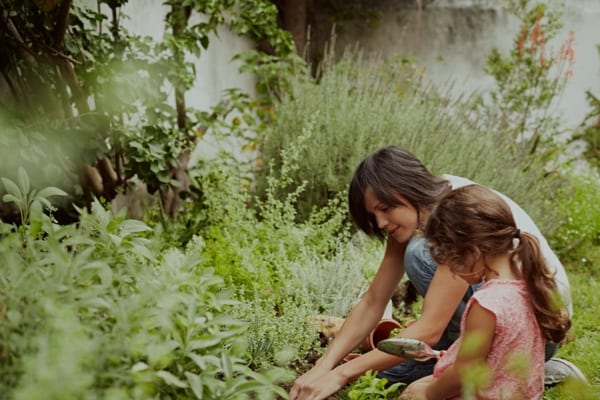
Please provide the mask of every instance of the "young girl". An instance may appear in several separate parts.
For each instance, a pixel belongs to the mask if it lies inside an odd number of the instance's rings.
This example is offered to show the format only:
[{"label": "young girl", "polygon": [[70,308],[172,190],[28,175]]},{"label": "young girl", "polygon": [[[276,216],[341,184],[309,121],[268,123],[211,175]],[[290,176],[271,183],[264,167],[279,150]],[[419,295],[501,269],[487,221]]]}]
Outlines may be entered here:
[{"label": "young girl", "polygon": [[410,385],[399,399],[458,399],[467,393],[478,399],[541,399],[543,394],[544,342],[560,343],[570,327],[570,320],[557,292],[557,284],[541,253],[538,241],[533,235],[519,230],[508,205],[500,196],[489,189],[478,185],[468,185],[448,193],[430,216],[423,235],[429,240],[432,255],[438,263],[448,265],[452,272],[470,284],[483,282],[483,286],[470,298],[461,321],[461,336],[435,365],[433,376],[424,378]]}]

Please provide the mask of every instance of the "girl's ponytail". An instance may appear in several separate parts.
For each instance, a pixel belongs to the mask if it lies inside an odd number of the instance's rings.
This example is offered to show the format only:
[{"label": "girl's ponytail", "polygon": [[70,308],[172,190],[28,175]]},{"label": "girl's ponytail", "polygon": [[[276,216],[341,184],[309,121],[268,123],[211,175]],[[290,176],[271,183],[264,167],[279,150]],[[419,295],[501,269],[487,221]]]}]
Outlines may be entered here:
[{"label": "girl's ponytail", "polygon": [[564,340],[571,325],[570,319],[559,293],[554,276],[549,270],[542,254],[536,237],[528,233],[515,229],[514,240],[518,241],[511,260],[514,266],[519,266],[523,278],[528,288],[535,315],[546,340],[556,343],[560,343]]}]

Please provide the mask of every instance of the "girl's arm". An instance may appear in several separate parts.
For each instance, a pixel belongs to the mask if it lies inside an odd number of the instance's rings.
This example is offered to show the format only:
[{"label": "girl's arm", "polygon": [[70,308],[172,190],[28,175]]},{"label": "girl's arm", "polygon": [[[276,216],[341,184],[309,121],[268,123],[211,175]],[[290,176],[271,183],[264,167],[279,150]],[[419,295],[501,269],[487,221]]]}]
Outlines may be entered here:
[{"label": "girl's arm", "polygon": [[446,265],[438,265],[435,273],[430,283],[423,301],[423,305],[420,317],[412,324],[402,331],[399,336],[418,339],[423,341],[432,346],[437,344],[462,300],[469,287],[468,283],[462,279],[454,275]]},{"label": "girl's arm", "polygon": [[426,396],[428,400],[440,400],[461,394],[463,385],[461,377],[464,372],[475,366],[485,366],[486,362],[487,356],[491,350],[493,341],[496,324],[496,320],[493,313],[474,302],[469,309],[466,317],[464,330],[461,335],[462,340],[455,363],[446,369],[439,378],[433,381],[426,389]]}]

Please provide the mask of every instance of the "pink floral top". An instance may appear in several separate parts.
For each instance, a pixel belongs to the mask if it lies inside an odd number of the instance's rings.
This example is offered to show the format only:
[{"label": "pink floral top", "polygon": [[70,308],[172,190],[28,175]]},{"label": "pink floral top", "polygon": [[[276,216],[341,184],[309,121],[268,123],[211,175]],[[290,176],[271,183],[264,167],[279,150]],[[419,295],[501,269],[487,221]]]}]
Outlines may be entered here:
[{"label": "pink floral top", "polygon": [[[496,318],[495,333],[491,350],[487,357],[487,363],[491,373],[488,385],[477,392],[477,399],[485,399],[524,400],[541,399],[543,394],[544,350],[545,343],[531,306],[525,282],[518,280],[500,280],[494,279],[485,283],[470,299],[461,320],[461,331],[464,331],[466,317],[473,302],[477,302],[484,308],[492,312]],[[437,363],[434,369],[434,377],[439,377],[445,369],[455,362],[462,339],[462,335]],[[460,395],[451,399],[461,399]]]}]

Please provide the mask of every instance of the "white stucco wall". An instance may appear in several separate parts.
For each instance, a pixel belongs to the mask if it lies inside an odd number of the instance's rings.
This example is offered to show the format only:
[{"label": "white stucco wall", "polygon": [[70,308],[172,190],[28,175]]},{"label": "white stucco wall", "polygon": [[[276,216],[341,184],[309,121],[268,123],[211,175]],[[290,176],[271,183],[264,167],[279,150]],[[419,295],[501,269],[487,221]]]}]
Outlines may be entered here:
[{"label": "white stucco wall", "polygon": [[[202,52],[200,57],[195,60],[197,78],[194,87],[186,93],[186,105],[202,110],[208,110],[218,103],[222,98],[225,90],[231,88],[239,88],[253,95],[255,91],[255,78],[248,74],[239,74],[239,63],[232,61],[233,56],[243,51],[251,49],[253,44],[249,39],[238,36],[224,28],[220,28],[217,35],[211,35],[210,43],[208,49]],[[163,5],[163,0],[131,0],[123,7],[122,12],[129,17],[123,20],[123,25],[133,33],[150,36],[157,41],[161,41],[165,28],[164,18],[169,8]],[[193,15],[191,20],[197,20],[201,16]]]},{"label": "white stucco wall", "polygon": [[[374,27],[361,20],[346,24],[336,37],[336,48],[339,52],[345,47],[358,43],[366,53],[375,53],[383,56],[412,55],[425,69],[425,79],[451,94],[460,95],[475,91],[484,92],[494,84],[493,79],[484,72],[485,56],[495,47],[505,54],[511,47],[519,28],[518,20],[501,9],[501,0],[435,0],[424,9],[408,8],[402,3],[391,1],[382,2],[379,21]],[[563,28],[549,47],[558,50],[570,31],[575,33],[573,75],[558,103],[557,113],[561,116],[564,127],[568,130],[579,125],[590,110],[584,94],[588,89],[600,96],[600,54],[597,47],[600,42],[600,0],[541,0],[562,11]],[[254,95],[254,76],[239,73],[239,65],[231,59],[238,52],[252,48],[253,43],[222,28],[211,40],[209,48],[196,60],[197,78],[195,86],[186,93],[187,106],[207,111],[221,100],[226,89],[236,87]],[[130,0],[122,10],[129,18],[122,22],[131,31],[160,40],[164,31],[164,17],[168,9],[162,5],[163,0]],[[218,145],[207,136],[193,156],[193,160],[210,155]],[[240,146],[237,142],[224,145],[233,149]]]},{"label": "white stucco wall", "polygon": [[[493,79],[484,73],[485,56],[495,47],[505,54],[509,50],[518,31],[519,25],[517,19],[502,10],[500,0],[436,0],[422,11],[399,6],[393,2],[386,2],[386,8],[381,10],[381,17],[376,27],[369,27],[358,21],[345,25],[343,31],[339,32],[336,41],[338,50],[357,43],[367,53],[375,53],[383,56],[402,55],[414,55],[420,65],[426,67],[426,79],[438,86],[457,94],[473,91],[486,91],[493,83]],[[558,110],[566,127],[574,127],[581,123],[590,108],[585,98],[585,91],[590,90],[600,96],[600,54],[597,47],[600,42],[600,0],[545,0],[550,4],[560,9],[563,13],[562,21],[564,26],[551,46],[558,50],[570,31],[575,31],[575,62],[572,76],[558,105]]]},{"label": "white stucco wall", "polygon": [[[185,93],[186,104],[187,108],[205,111],[210,110],[222,100],[227,89],[236,88],[252,96],[256,95],[255,87],[256,79],[253,75],[239,72],[240,63],[233,60],[234,56],[240,52],[252,49],[254,44],[250,39],[238,36],[224,27],[220,27],[210,38],[208,49],[202,51],[199,58],[189,58],[194,62],[196,70],[196,80],[194,86]],[[127,15],[128,19],[123,19],[122,23],[130,32],[151,37],[156,41],[161,41],[165,30],[164,18],[169,8],[163,5],[164,0],[130,0],[122,9],[123,14]],[[196,147],[190,158],[190,165],[196,164],[200,160],[214,157],[219,151],[226,151],[241,159],[245,159],[254,155],[240,152],[243,143],[235,137],[218,139],[209,131],[197,142]],[[194,13],[190,20],[190,25],[197,22],[204,17]],[[171,104],[174,104],[174,94],[171,87],[167,89],[171,96]]]},{"label": "white stucco wall", "polygon": [[[414,55],[420,64],[426,68],[426,79],[445,89],[455,91],[486,91],[493,83],[493,79],[484,73],[485,56],[495,47],[504,52],[508,51],[519,28],[518,21],[501,9],[501,0],[435,0],[422,11],[401,6],[394,2],[386,2],[377,26],[364,26],[360,20],[344,25],[344,30],[338,33],[336,41],[338,50],[358,42],[363,50],[385,56],[398,55]],[[575,62],[572,76],[560,101],[559,110],[566,126],[577,126],[590,109],[585,98],[585,90],[600,94],[600,54],[597,47],[600,42],[600,0],[544,0],[564,13],[562,20],[564,26],[551,46],[558,49],[570,30],[575,32]],[[225,89],[235,87],[240,88],[250,94],[254,93],[254,77],[239,73],[239,65],[231,60],[239,52],[253,47],[251,41],[240,37],[223,28],[212,38],[209,47],[196,62],[197,74],[196,84],[186,95],[186,101],[190,107],[208,110],[222,98]],[[122,10],[130,18],[123,21],[124,25],[133,32],[154,37],[159,41],[164,31],[164,16],[167,11],[161,0],[130,0]]]}]

